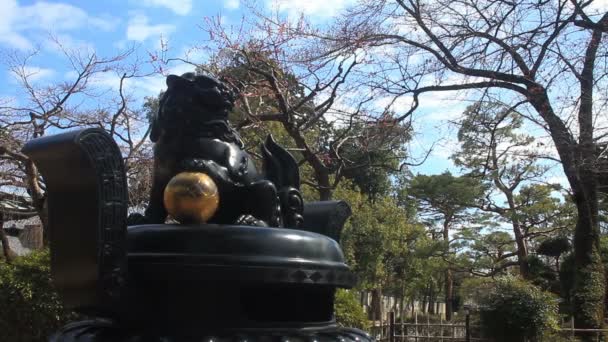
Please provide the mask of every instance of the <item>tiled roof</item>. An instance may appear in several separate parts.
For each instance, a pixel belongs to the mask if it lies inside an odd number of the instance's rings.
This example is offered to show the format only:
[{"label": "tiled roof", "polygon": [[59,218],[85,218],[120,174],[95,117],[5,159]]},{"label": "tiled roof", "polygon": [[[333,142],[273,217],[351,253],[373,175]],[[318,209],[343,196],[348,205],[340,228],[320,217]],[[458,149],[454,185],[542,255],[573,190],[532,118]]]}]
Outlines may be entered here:
[{"label": "tiled roof", "polygon": [[34,216],[29,218],[20,220],[15,220],[5,221],[4,223],[4,227],[5,229],[10,228],[15,228],[22,229],[29,225],[37,225],[41,224],[41,222],[38,216]]}]

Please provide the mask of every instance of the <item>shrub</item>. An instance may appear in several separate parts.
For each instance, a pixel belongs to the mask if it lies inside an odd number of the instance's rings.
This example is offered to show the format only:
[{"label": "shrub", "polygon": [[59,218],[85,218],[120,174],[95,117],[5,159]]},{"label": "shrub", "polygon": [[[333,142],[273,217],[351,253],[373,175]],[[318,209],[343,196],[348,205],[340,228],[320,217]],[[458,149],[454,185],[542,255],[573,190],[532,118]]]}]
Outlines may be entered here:
[{"label": "shrub", "polygon": [[541,242],[537,249],[537,253],[542,255],[554,257],[558,257],[567,252],[571,249],[570,241],[565,237],[554,237],[556,238],[547,239]]},{"label": "shrub", "polygon": [[334,308],[335,315],[337,323],[341,326],[357,328],[365,330],[369,329],[369,322],[363,308],[360,304],[355,293],[349,290],[337,289],[336,294]]},{"label": "shrub", "polygon": [[0,263],[0,331],[2,335],[2,341],[13,342],[28,341],[46,341],[49,335],[75,315],[63,307],[56,292],[51,284],[50,269],[50,258],[47,250],[34,252],[26,256],[16,258],[12,264]]},{"label": "shrub", "polygon": [[469,303],[478,301],[482,294],[490,292],[494,288],[495,282],[493,279],[484,277],[471,277],[463,279],[463,280],[459,288],[459,294],[463,301]]},{"label": "shrub", "polygon": [[560,284],[557,278],[557,272],[537,256],[535,255],[529,255],[527,259],[529,274],[528,280],[533,284],[537,286],[546,291],[550,291],[559,295],[560,291]]},{"label": "shrub", "polygon": [[554,295],[518,278],[511,277],[497,278],[494,288],[481,298],[480,316],[482,328],[487,336],[491,336],[497,341],[538,341],[544,336],[551,334],[558,326],[558,301]]}]

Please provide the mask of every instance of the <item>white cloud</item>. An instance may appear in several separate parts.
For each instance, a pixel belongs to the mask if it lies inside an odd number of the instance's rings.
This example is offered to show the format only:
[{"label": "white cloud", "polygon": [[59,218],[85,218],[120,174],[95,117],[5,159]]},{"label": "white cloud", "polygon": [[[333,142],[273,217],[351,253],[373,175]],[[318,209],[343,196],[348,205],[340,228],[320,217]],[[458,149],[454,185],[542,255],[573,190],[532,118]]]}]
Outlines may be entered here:
[{"label": "white cloud", "polygon": [[163,7],[168,9],[179,15],[187,15],[192,9],[192,0],[144,0],[142,5],[146,6],[157,7]]},{"label": "white cloud", "polygon": [[88,16],[88,21],[90,25],[103,31],[113,31],[119,26],[120,20],[119,18],[107,16],[99,17],[92,17]]},{"label": "white cloud", "polygon": [[[135,98],[142,99],[147,96],[157,96],[159,92],[166,89],[166,76],[158,74],[154,74],[149,76],[130,78],[124,80],[123,88]],[[120,73],[111,72],[95,74],[89,82],[95,86],[104,89],[109,89],[113,91],[118,91],[120,84]],[[180,75],[187,72],[193,72],[195,67],[187,63],[181,63],[170,67],[166,71],[167,74],[171,74]],[[68,72],[63,76],[67,79],[73,78],[76,75],[72,72]]]},{"label": "white cloud", "polygon": [[598,12],[598,14],[602,14],[607,11],[608,11],[608,0],[596,0],[589,4],[588,9],[589,9],[588,13]]},{"label": "white cloud", "polygon": [[170,68],[168,71],[170,74],[181,75],[185,73],[192,72],[196,71],[195,70],[195,66],[192,65],[188,63],[182,63],[180,64]]},{"label": "white cloud", "polygon": [[201,63],[206,60],[209,56],[209,53],[205,50],[201,48],[193,47],[183,47],[182,50],[181,55],[184,59],[185,60],[194,63]]},{"label": "white cloud", "polygon": [[456,138],[449,137],[451,138],[446,138],[442,141],[437,142],[432,152],[431,152],[433,156],[446,159],[447,161],[455,153],[458,151],[460,146]]},{"label": "white cloud", "polygon": [[29,6],[21,7],[19,15],[25,19],[19,25],[25,28],[27,28],[33,23],[43,28],[47,28],[59,31],[64,30],[69,30],[81,27],[88,19],[87,13],[81,9],[68,4],[56,3],[39,2]]},{"label": "white cloud", "polygon": [[234,10],[239,8],[240,6],[240,0],[224,0],[224,8],[231,10]]},{"label": "white cloud", "polygon": [[38,67],[34,66],[26,66],[23,71],[24,74],[30,82],[35,82],[50,78],[51,77],[56,74],[55,70],[47,68]]},{"label": "white cloud", "polygon": [[338,13],[349,5],[354,3],[354,0],[266,0],[267,7],[278,10],[280,12],[286,12],[291,16],[296,16],[301,13],[305,15],[319,17],[331,17],[337,15]]},{"label": "white cloud", "polygon": [[403,96],[398,98],[391,103],[394,99],[390,97],[383,97],[379,99],[374,101],[374,106],[380,110],[384,110],[388,106],[390,105],[390,110],[394,110],[398,114],[406,112],[411,109],[412,101],[412,96]]},{"label": "white cloud", "polygon": [[143,78],[137,79],[135,81],[134,88],[138,90],[145,96],[157,96],[162,91],[166,90],[166,78],[161,75],[154,75],[156,76],[151,76]]},{"label": "white cloud", "polygon": [[23,36],[14,32],[9,32],[5,33],[0,33],[0,43],[19,50],[27,50],[32,48],[32,43],[27,39]]},{"label": "white cloud", "polygon": [[74,79],[74,78],[78,77],[78,73],[74,70],[70,70],[66,72],[65,72],[63,76],[66,80]]},{"label": "white cloud", "polygon": [[2,19],[0,22],[0,44],[21,50],[30,49],[33,45],[26,36],[26,32],[43,30],[57,32],[62,32],[79,29],[86,27],[106,31],[114,29],[117,24],[117,19],[113,18],[91,16],[80,8],[69,4],[59,3],[53,3],[41,1],[29,6],[21,6],[14,0],[2,0],[0,3],[0,13],[2,13]]},{"label": "white cloud", "polygon": [[2,13],[3,18],[0,22],[0,44],[7,45],[17,49],[24,50],[32,47],[31,43],[27,39],[17,32],[15,32],[14,23],[20,16],[19,6],[15,0],[5,0],[0,2],[0,13]]},{"label": "white cloud", "polygon": [[131,18],[128,24],[127,31],[127,39],[142,42],[146,40],[151,37],[157,38],[161,36],[161,35],[166,38],[168,35],[175,31],[175,26],[167,24],[149,25],[148,23],[148,19],[145,15],[137,14]]},{"label": "white cloud", "polygon": [[432,121],[443,121],[454,120],[461,116],[469,103],[464,101],[465,99],[463,92],[453,91],[448,91],[446,92],[431,92],[422,94],[419,99],[420,105],[417,111],[426,114],[425,117]]},{"label": "white cloud", "polygon": [[[2,107],[18,107],[19,105],[19,100],[16,96],[0,94],[0,108]],[[2,109],[0,109],[0,115],[4,114]],[[6,110],[6,109],[7,108],[3,109]]]},{"label": "white cloud", "polygon": [[442,122],[455,121],[461,117],[466,107],[463,105],[459,105],[451,107],[437,107],[428,110],[429,113],[427,117],[431,121],[440,121]]},{"label": "white cloud", "polygon": [[54,34],[54,40],[47,40],[43,41],[44,48],[50,51],[62,54],[64,49],[82,52],[82,53],[86,52],[93,53],[95,52],[95,47],[92,42],[76,39],[70,35],[66,34]]},{"label": "white cloud", "polygon": [[[433,92],[421,95],[419,99],[419,106],[416,110],[416,113],[423,113],[425,118],[431,121],[444,121],[457,119],[464,111],[468,103],[463,101],[462,97],[456,92]],[[390,110],[394,111],[397,115],[405,113],[410,110],[413,100],[411,96],[401,96],[391,104],[392,97],[383,97],[374,101],[373,106],[379,110],[383,110],[390,104]]]},{"label": "white cloud", "polygon": [[[157,96],[160,91],[166,89],[165,81],[165,77],[161,75],[157,74],[143,77],[129,78],[124,80],[123,87],[129,95],[133,95],[133,98],[142,99],[146,96]],[[119,90],[121,74],[112,72],[105,73],[96,73],[89,81],[92,85],[100,90],[110,90],[116,92]],[[65,74],[65,78],[70,78],[72,75]]]}]

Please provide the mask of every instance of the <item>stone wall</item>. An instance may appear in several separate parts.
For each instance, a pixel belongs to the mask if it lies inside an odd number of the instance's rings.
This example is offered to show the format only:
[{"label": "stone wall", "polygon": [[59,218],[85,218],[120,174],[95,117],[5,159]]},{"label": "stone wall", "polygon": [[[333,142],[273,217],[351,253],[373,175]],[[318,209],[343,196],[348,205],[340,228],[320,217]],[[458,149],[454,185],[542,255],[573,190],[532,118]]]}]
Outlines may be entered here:
[{"label": "stone wall", "polygon": [[43,242],[42,225],[26,225],[23,230],[19,235],[19,239],[24,247],[30,249],[34,250],[43,248]]},{"label": "stone wall", "polygon": [[6,221],[4,225],[4,230],[6,231],[10,249],[17,255],[24,255],[29,253],[30,251],[43,248],[43,239],[42,226],[36,217],[24,220]]},{"label": "stone wall", "polygon": [[[382,296],[382,319],[384,320],[388,319],[388,313],[393,310],[398,311],[403,310],[406,317],[413,316],[416,314],[422,314],[429,311],[429,305],[433,305],[434,307],[435,314],[445,317],[445,302],[425,303],[418,301],[406,301],[404,307],[405,308],[400,308],[400,304],[397,298],[390,296]],[[371,293],[367,292],[362,292],[360,295],[361,303],[367,313],[371,307]]]}]

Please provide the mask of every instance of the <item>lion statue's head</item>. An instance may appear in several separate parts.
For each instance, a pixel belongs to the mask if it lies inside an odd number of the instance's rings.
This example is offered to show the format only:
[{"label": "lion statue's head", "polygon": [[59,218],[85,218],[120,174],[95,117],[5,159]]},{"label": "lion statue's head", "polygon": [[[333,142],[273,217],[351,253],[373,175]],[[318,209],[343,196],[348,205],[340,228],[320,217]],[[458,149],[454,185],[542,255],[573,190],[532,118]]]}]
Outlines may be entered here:
[{"label": "lion statue's head", "polygon": [[221,82],[212,77],[193,73],[186,73],[180,76],[170,74],[166,80],[167,88],[160,100],[158,113],[151,120],[151,130],[150,137],[153,142],[157,141],[163,132],[170,131],[180,134],[187,134],[212,122],[227,122],[228,114],[234,106],[235,96],[233,92]]}]

